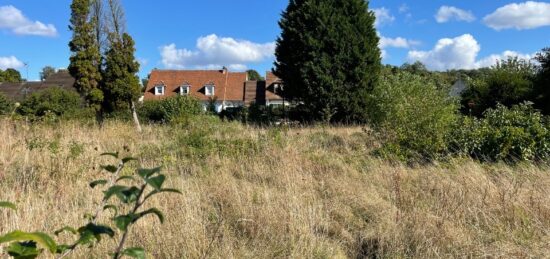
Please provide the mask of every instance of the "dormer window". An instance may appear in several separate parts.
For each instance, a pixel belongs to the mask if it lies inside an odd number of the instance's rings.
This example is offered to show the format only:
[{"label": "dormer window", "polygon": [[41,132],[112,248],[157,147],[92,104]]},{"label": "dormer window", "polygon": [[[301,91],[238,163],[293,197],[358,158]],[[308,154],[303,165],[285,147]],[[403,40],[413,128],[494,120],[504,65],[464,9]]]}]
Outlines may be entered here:
[{"label": "dormer window", "polygon": [[189,95],[190,91],[190,85],[184,85],[180,87],[180,95]]},{"label": "dormer window", "polygon": [[210,84],[205,86],[205,95],[208,96],[214,96],[215,94],[215,86],[212,84]]},{"label": "dormer window", "polygon": [[165,89],[164,85],[157,85],[159,86],[155,86],[154,91],[155,95],[164,95],[165,93]]}]

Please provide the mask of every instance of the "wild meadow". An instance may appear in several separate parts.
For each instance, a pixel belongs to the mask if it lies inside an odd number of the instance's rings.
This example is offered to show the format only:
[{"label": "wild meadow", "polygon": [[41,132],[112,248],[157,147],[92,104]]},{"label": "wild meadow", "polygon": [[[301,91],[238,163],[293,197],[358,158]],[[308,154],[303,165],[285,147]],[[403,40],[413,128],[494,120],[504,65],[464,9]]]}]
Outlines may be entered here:
[{"label": "wild meadow", "polygon": [[[381,146],[378,134],[366,127],[353,126],[283,127],[260,128],[233,122],[223,122],[214,117],[200,116],[178,125],[145,125],[141,134],[135,131],[132,123],[114,120],[107,121],[103,128],[81,122],[29,123],[19,120],[1,119],[0,131],[0,199],[17,203],[18,211],[0,210],[0,233],[7,233],[13,230],[40,231],[50,234],[66,225],[77,226],[86,222],[82,215],[93,212],[101,200],[102,192],[89,187],[88,183],[100,176],[100,166],[110,162],[110,158],[98,156],[104,152],[118,151],[138,158],[125,169],[124,174],[141,167],[162,166],[167,178],[166,187],[179,189],[184,195],[167,195],[152,199],[148,206],[161,208],[165,215],[165,222],[161,225],[153,215],[137,223],[128,239],[128,246],[142,246],[151,258],[462,258],[543,258],[550,254],[550,168],[542,163],[483,163],[464,157],[455,157],[436,162],[412,164],[381,158],[372,153]],[[95,248],[80,247],[68,258],[104,258],[116,242],[106,236]],[[70,234],[63,233],[56,237],[57,242],[71,240]],[[110,212],[105,212],[100,221],[113,216]]]}]

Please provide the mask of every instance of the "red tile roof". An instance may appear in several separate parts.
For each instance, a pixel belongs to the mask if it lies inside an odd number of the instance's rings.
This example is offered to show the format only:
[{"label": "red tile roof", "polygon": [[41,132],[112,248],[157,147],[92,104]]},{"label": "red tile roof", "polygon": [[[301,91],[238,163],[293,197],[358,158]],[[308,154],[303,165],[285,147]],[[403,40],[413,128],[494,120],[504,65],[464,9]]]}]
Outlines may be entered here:
[{"label": "red tile roof", "polygon": [[283,100],[283,98],[279,95],[274,92],[275,91],[274,86],[275,83],[280,84],[282,84],[282,80],[275,75],[274,73],[268,71],[266,74],[266,91],[265,98],[268,100]]},{"label": "red tile roof", "polygon": [[[209,100],[212,96],[205,95],[205,86],[211,84],[215,85],[215,96],[220,101],[224,100],[229,101],[244,101],[245,82],[247,81],[248,77],[246,72],[230,72],[222,70],[152,70],[144,97],[145,100],[153,100],[179,95],[179,88],[184,85],[190,85],[190,95],[204,101]],[[165,94],[162,96],[156,96],[154,93],[154,87],[161,85],[165,85]]]}]

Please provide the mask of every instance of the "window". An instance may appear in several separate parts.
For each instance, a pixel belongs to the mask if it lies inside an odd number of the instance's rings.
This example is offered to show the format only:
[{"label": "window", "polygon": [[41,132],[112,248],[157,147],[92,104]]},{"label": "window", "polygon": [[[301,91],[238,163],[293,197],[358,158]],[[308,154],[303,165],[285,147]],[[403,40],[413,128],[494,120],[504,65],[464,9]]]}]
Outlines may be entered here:
[{"label": "window", "polygon": [[190,91],[190,86],[188,85],[184,85],[180,87],[180,95],[189,95]]},{"label": "window", "polygon": [[155,86],[155,95],[164,95],[164,91],[165,87],[161,85],[159,86]]},{"label": "window", "polygon": [[205,88],[205,95],[208,96],[214,96],[215,94],[215,86],[213,85],[206,85]]}]

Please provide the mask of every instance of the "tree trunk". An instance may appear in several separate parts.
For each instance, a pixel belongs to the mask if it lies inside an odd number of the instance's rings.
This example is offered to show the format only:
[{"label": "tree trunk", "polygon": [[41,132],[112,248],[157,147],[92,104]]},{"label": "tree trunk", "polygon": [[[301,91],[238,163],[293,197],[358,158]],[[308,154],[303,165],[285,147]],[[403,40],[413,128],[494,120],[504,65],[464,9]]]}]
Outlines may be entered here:
[{"label": "tree trunk", "polygon": [[130,101],[130,105],[132,114],[137,131],[140,133],[142,132],[142,128],[138,117],[136,109],[135,103],[132,99],[132,101]]}]

